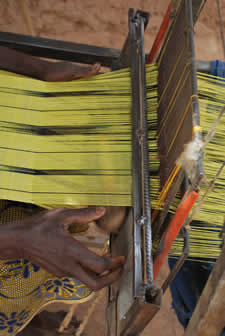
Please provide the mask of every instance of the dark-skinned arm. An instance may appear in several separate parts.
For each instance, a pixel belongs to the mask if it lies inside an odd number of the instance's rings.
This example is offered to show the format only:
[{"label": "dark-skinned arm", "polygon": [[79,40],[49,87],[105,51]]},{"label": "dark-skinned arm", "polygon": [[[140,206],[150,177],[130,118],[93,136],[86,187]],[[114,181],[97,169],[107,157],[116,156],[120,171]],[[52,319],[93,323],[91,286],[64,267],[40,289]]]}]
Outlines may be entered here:
[{"label": "dark-skinned arm", "polygon": [[103,216],[105,212],[105,208],[69,209],[62,208],[49,211],[44,211],[37,215],[28,218],[16,224],[12,223],[3,225],[0,225],[0,259],[5,260],[24,258],[48,271],[50,273],[58,277],[71,277],[79,280],[95,291],[109,285],[120,277],[122,267],[124,263],[124,257],[118,257],[114,258],[106,257],[102,257],[89,250],[73,238],[68,231],[68,227],[72,224],[87,224]]},{"label": "dark-skinned arm", "polygon": [[0,69],[19,74],[46,81],[67,81],[82,78],[86,78],[94,75],[98,73],[100,69],[100,65],[96,64],[92,66],[82,66],[75,64],[67,62],[52,62],[40,59],[18,51],[0,46]]}]

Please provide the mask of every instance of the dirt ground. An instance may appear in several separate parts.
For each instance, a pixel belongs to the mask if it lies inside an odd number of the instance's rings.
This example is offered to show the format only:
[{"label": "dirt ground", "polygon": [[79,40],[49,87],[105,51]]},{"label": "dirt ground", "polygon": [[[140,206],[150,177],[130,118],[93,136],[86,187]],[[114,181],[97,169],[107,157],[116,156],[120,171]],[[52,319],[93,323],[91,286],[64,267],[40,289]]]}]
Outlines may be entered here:
[{"label": "dirt ground", "polygon": [[[142,9],[151,12],[151,18],[149,27],[146,33],[146,51],[150,50],[152,44],[161,22],[169,2],[168,0],[84,0],[26,0],[28,6],[35,33],[39,36],[115,48],[121,48],[123,44],[128,31],[127,24],[128,8]],[[195,41],[197,58],[203,60],[223,59],[223,52],[220,34],[216,1],[208,0],[206,5],[195,28]],[[183,329],[179,324],[171,308],[171,301],[170,294],[168,291],[163,300],[163,306],[160,312],[142,334],[143,336],[154,335],[178,336],[183,335]],[[30,33],[24,19],[20,4],[24,0],[1,0],[0,13],[0,31],[5,31],[26,34]],[[86,328],[85,335],[90,336],[104,335],[104,302],[101,302],[96,309],[91,320]],[[85,304],[80,306],[76,313],[77,318],[82,320],[89,304]],[[159,277],[161,280],[165,279],[167,272],[167,265],[165,265]],[[225,19],[225,1],[221,0],[223,15]]]}]

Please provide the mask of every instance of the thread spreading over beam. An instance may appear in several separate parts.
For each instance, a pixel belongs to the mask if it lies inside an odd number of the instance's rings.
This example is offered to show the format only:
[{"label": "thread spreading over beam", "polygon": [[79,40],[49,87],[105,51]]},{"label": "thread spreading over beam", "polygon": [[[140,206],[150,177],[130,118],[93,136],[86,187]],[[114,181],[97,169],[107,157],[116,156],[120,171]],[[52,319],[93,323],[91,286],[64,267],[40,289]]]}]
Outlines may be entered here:
[{"label": "thread spreading over beam", "polygon": [[[103,74],[90,79],[66,83],[47,83],[3,72],[0,73],[1,88],[0,95],[1,106],[0,135],[0,170],[0,185],[2,198],[37,204],[49,208],[60,206],[111,205],[132,206],[131,137],[131,96],[130,73],[127,68],[116,72]],[[219,234],[224,222],[224,199],[225,177],[223,171],[218,178],[213,189],[201,208],[200,212],[195,216],[190,235],[190,258],[218,258],[222,243]],[[172,186],[173,178],[160,190],[160,176],[157,143],[157,133],[160,134],[161,128],[157,129],[157,66],[147,66],[147,93],[149,140],[149,155],[150,163],[152,211],[160,211],[164,205],[163,200],[159,202],[160,197]],[[212,76],[199,74],[198,79],[201,124],[204,136],[217,118],[224,104],[225,86],[223,81]],[[224,160],[223,154],[224,144],[224,124],[222,120],[217,126],[213,139],[205,148],[205,161],[204,166],[208,182],[212,180]],[[182,249],[182,241],[178,238],[171,249],[172,256],[178,256]],[[180,201],[178,193],[170,209],[170,213],[174,214]],[[171,127],[170,139],[174,139],[181,130]],[[191,111],[191,96],[184,111]],[[207,185],[201,187],[203,194]],[[176,174],[176,166],[172,171]]]}]

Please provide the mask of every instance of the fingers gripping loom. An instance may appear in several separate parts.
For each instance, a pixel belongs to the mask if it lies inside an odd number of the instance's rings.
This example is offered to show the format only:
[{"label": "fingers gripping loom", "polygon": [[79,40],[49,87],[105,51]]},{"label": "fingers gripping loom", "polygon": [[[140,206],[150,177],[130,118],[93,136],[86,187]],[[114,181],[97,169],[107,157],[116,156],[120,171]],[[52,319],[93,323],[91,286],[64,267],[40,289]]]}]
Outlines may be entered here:
[{"label": "fingers gripping loom", "polygon": [[117,279],[124,263],[124,257],[113,258],[100,256],[89,250],[73,238],[68,231],[68,228],[71,224],[82,223],[86,224],[101,217],[105,212],[105,208],[71,209],[66,209],[62,208],[49,211],[44,211],[23,221],[19,224],[18,233],[20,244],[15,249],[15,256],[18,257],[18,252],[21,258],[25,258],[43,268],[53,275],[60,277],[71,277],[81,281],[92,289],[97,290],[108,285]]},{"label": "fingers gripping loom", "polygon": [[119,268],[114,271],[108,273],[108,274],[100,276],[98,276],[93,273],[89,271],[87,271],[82,267],[78,265],[76,265],[76,272],[79,272],[79,280],[84,283],[91,289],[96,291],[101,289],[109,285],[118,279],[120,275],[122,268]]}]

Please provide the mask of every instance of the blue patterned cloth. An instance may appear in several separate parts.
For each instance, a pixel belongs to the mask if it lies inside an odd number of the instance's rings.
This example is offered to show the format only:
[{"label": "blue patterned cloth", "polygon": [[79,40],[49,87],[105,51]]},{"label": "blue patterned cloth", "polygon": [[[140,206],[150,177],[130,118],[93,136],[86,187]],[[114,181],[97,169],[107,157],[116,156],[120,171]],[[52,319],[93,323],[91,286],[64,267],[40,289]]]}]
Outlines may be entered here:
[{"label": "blue patterned cloth", "polygon": [[[180,322],[184,328],[186,328],[191,318],[194,311],[199,298],[200,297],[206,283],[213,268],[214,264],[212,260],[208,261],[205,260],[201,262],[196,261],[191,261],[187,260],[182,267],[178,273],[170,286],[172,298],[172,305]],[[221,78],[225,78],[225,62],[217,60],[211,62],[210,75],[217,76]],[[171,270],[174,266],[177,260],[175,259],[169,258],[169,266]],[[221,335],[221,336],[225,336],[225,327]],[[191,223],[194,225],[194,222]]]}]

